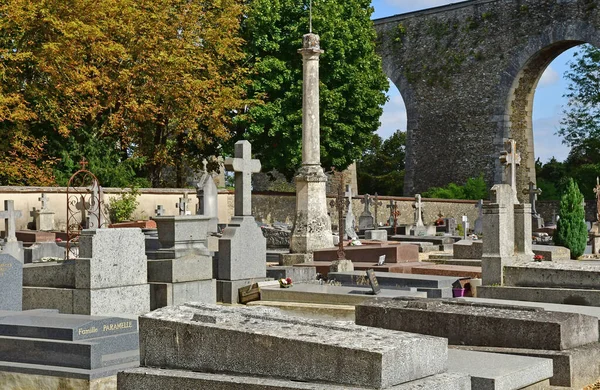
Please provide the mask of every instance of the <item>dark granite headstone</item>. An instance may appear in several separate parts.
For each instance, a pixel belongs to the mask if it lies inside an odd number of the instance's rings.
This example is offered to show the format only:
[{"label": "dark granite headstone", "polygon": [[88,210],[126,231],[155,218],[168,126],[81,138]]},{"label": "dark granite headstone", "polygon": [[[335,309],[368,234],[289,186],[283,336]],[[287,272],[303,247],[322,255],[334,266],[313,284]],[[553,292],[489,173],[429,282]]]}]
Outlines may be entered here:
[{"label": "dark granite headstone", "polygon": [[23,269],[23,264],[20,262],[12,256],[7,254],[0,254],[0,310],[22,311]]},{"label": "dark granite headstone", "polygon": [[372,289],[372,293],[375,295],[379,294],[381,289],[376,278],[375,273],[373,270],[367,270],[367,275],[369,282],[370,285]]}]

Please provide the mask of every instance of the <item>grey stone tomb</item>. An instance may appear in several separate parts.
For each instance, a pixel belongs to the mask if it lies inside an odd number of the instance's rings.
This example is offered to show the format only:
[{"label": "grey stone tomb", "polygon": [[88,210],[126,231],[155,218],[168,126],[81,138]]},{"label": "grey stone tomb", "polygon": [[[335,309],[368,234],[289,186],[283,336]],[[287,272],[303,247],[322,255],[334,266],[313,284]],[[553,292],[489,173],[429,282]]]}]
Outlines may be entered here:
[{"label": "grey stone tomb", "polygon": [[188,195],[186,192],[183,197],[180,197],[178,202],[175,206],[177,207],[180,216],[187,215],[189,214],[189,200]]},{"label": "grey stone tomb", "polygon": [[54,230],[54,212],[48,209],[47,202],[48,204],[48,198],[45,193],[41,193],[41,195],[38,199],[41,203],[41,208],[38,210],[34,208],[32,215],[35,222],[35,226],[36,230],[45,231],[49,231]]},{"label": "grey stone tomb", "polygon": [[373,216],[370,210],[370,206],[372,202],[372,198],[369,194],[365,194],[361,201],[364,205],[364,209],[359,218],[359,229],[362,230],[371,229],[375,227],[375,221]]},{"label": "grey stone tomb", "polygon": [[235,172],[235,214],[219,239],[219,253],[217,277],[217,300],[228,303],[238,303],[238,288],[266,279],[266,240],[251,213],[251,174],[260,171],[260,161],[251,158],[251,144],[246,140],[235,143],[235,158],[228,158],[225,162],[225,168]]},{"label": "grey stone tomb", "polygon": [[23,264],[10,255],[6,254],[0,254],[0,310],[9,310],[18,311],[22,310],[23,273]]}]

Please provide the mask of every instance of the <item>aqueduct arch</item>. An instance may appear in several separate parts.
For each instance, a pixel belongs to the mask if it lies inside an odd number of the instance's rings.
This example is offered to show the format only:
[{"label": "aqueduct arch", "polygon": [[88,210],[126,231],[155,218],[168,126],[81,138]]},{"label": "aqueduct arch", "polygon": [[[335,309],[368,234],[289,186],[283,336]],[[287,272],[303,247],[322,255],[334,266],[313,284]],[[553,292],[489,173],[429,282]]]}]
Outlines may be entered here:
[{"label": "aqueduct arch", "polygon": [[459,182],[483,172],[489,185],[502,180],[503,170],[498,160],[505,138],[516,138],[523,161],[518,173],[519,187],[525,188],[529,180],[535,181],[535,164],[532,122],[533,98],[537,84],[547,66],[565,50],[584,43],[600,46],[600,0],[575,0],[567,1],[545,0],[471,0],[460,3],[376,20],[375,25],[378,32],[378,49],[383,59],[384,70],[403,95],[407,110],[407,154],[405,184],[405,195],[411,195],[433,186],[443,186],[452,181]]}]

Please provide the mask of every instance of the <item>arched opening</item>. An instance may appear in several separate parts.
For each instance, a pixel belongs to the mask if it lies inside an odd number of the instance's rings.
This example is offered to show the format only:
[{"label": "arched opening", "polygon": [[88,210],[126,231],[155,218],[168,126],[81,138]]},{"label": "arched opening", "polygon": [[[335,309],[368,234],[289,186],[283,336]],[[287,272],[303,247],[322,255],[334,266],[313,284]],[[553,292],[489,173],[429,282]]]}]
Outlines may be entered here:
[{"label": "arched opening", "polygon": [[357,164],[358,187],[361,193],[367,193],[372,194],[376,192],[380,195],[401,196],[403,192],[406,145],[407,112],[403,97],[398,89],[390,79],[389,81],[388,102],[384,105],[379,128],[370,147],[363,153],[363,157]]}]

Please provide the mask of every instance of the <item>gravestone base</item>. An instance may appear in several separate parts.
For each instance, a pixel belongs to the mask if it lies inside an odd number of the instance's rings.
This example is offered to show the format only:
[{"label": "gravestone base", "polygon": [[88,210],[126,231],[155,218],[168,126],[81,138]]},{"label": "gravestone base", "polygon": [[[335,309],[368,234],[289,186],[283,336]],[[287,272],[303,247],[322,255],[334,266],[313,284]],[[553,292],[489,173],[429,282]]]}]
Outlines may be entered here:
[{"label": "gravestone base", "polygon": [[37,262],[43,258],[52,258],[65,259],[65,248],[61,247],[53,242],[39,242],[24,248],[24,261],[26,264],[34,262]]},{"label": "gravestone base", "polygon": [[338,260],[332,261],[330,268],[330,272],[353,272],[354,268],[352,260],[344,259],[346,260]]},{"label": "gravestone base", "polygon": [[386,230],[383,230],[377,229],[375,230],[366,230],[365,233],[365,239],[367,240],[382,241],[386,242],[388,239],[388,235]]},{"label": "gravestone base", "polygon": [[218,279],[223,280],[237,280],[255,278],[264,278],[266,274],[266,240],[256,222],[253,216],[234,216],[231,220],[230,224],[225,228],[219,242]]},{"label": "gravestone base", "polygon": [[155,310],[162,307],[179,305],[188,302],[216,303],[216,282],[213,278],[207,280],[198,280],[186,282],[174,283],[150,283],[150,310]]},{"label": "gravestone base", "polygon": [[308,263],[313,261],[313,253],[289,253],[287,254],[283,254],[280,256],[280,260],[279,264],[282,266],[292,266],[295,264]]},{"label": "gravestone base", "polygon": [[299,282],[308,281],[312,281],[316,279],[316,273],[317,275],[316,267],[304,267],[282,266],[276,266],[267,268],[267,277],[270,278],[277,279],[275,280],[282,279],[291,278],[294,283]]},{"label": "gravestone base", "polygon": [[238,280],[217,280],[216,283],[217,298],[217,302],[228,303],[239,303],[239,297],[238,290],[243,287],[256,283],[264,281],[269,281],[274,279],[264,277],[266,278],[258,278]]},{"label": "gravestone base", "polygon": [[482,257],[481,265],[482,285],[502,285],[504,282],[504,266],[510,265],[514,263],[516,258],[512,257],[488,256],[484,254]]},{"label": "gravestone base", "polygon": [[98,315],[121,315],[125,314],[132,315],[141,315],[150,311],[150,290],[148,284],[140,284],[142,285],[123,286],[99,289],[75,289],[73,293],[73,314]]},{"label": "gravestone base", "polygon": [[40,211],[36,210],[34,213],[34,218],[36,230],[43,231],[50,231],[54,230],[54,212],[50,211]]},{"label": "gravestone base", "polygon": [[198,281],[208,280],[212,279],[213,273],[213,261],[212,256],[189,256],[172,259],[156,260],[148,260],[148,281],[151,283],[155,282],[170,283],[174,283]]},{"label": "gravestone base", "polygon": [[20,262],[24,264],[24,254],[23,243],[19,241],[8,241],[10,242],[5,242],[2,246],[1,254],[7,254],[12,256]]}]

